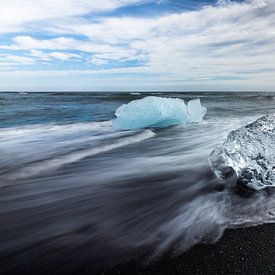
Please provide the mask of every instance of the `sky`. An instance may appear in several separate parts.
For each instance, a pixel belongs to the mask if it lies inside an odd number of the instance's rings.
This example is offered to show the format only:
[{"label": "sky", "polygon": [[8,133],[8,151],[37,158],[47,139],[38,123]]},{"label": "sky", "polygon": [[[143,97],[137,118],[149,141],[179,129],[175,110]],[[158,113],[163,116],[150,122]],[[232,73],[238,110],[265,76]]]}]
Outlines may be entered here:
[{"label": "sky", "polygon": [[0,91],[151,91],[275,91],[275,0],[250,0],[244,1],[214,0],[63,0],[0,0]]}]

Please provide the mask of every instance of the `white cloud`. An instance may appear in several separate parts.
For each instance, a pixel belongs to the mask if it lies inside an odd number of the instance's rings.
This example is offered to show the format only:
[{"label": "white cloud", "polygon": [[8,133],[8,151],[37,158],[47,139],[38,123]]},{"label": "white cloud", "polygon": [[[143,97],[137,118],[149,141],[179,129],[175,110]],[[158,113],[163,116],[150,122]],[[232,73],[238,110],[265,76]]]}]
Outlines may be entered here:
[{"label": "white cloud", "polygon": [[19,65],[31,65],[35,63],[35,60],[33,58],[29,57],[14,55],[1,55],[0,57],[0,61],[2,64],[2,66],[6,65],[10,66]]},{"label": "white cloud", "polygon": [[46,0],[0,0],[0,33],[24,31],[26,27],[25,24],[37,21],[45,20],[49,20],[66,17],[79,16],[91,13],[114,10],[120,7],[124,6],[137,4],[146,1],[144,0],[103,0],[105,1],[97,0],[60,0],[56,1]]},{"label": "white cloud", "polygon": [[93,57],[87,62],[95,65],[103,65],[108,63],[108,61],[104,59]]},{"label": "white cloud", "polygon": [[[275,7],[274,0],[253,0],[240,3],[236,3],[229,1],[220,1],[219,5],[205,7],[199,10],[165,15],[152,18],[124,17],[98,18],[95,23],[81,17],[84,13],[91,12],[90,1],[60,1],[59,5],[67,5],[61,16],[58,11],[51,13],[51,19],[36,25],[37,31],[43,32],[47,31],[60,37],[49,39],[38,39],[29,35],[20,35],[14,38],[10,45],[0,45],[0,50],[10,50],[23,51],[26,57],[31,56],[46,61],[54,58],[62,60],[81,59],[83,63],[83,70],[73,71],[76,75],[128,73],[135,74],[143,73],[149,75],[159,74],[168,81],[213,81],[229,77],[235,79],[229,81],[242,85],[260,82],[275,83],[274,77],[270,78],[275,70]],[[110,69],[101,71],[87,70],[86,64],[105,65],[110,62],[116,63],[125,61],[143,61],[139,68],[127,68],[118,70]],[[94,12],[97,8],[103,10],[113,9],[121,5],[140,2],[137,1],[95,1]],[[72,71],[63,72],[50,71],[54,73],[47,72],[48,76],[71,75]],[[21,72],[26,77],[33,77],[43,75],[42,71],[38,72]],[[68,52],[72,50],[87,54],[88,60],[81,55],[75,56]],[[51,6],[56,7],[56,3],[51,4],[44,0],[41,5],[48,3],[46,10],[50,10]],[[79,5],[79,11],[73,12],[73,5]],[[86,37],[86,40],[73,38],[77,36]],[[6,72],[6,76],[15,74],[14,72]],[[35,1],[29,1],[32,8]],[[20,73],[18,70],[15,75],[19,77]],[[72,21],[70,16],[76,16]]]},{"label": "white cloud", "polygon": [[61,60],[66,61],[73,58],[81,58],[81,55],[77,54],[70,53],[56,52],[51,52],[53,53],[49,53],[48,55],[53,58]]},{"label": "white cloud", "polygon": [[71,50],[83,52],[93,54],[93,59],[98,61],[96,62],[91,62],[99,65],[99,61],[102,64],[112,60],[120,61],[133,60],[143,60],[144,56],[139,53],[136,49],[132,49],[127,47],[116,46],[105,44],[94,43],[90,41],[77,40],[72,38],[60,37],[52,39],[43,39],[41,40],[35,39],[29,36],[18,36],[13,39],[14,43],[11,45],[0,45],[0,49],[7,50],[13,50],[30,51],[32,55],[38,57],[42,60],[47,60],[51,57],[60,58],[58,59],[68,60],[73,57],[80,58],[80,55],[58,52],[60,53],[45,53],[40,50],[47,50],[60,51]]},{"label": "white cloud", "polygon": [[52,59],[56,59],[64,61],[67,61],[73,59],[82,59],[82,56],[79,54],[70,53],[64,52],[48,52],[46,53],[42,51],[38,50],[31,50],[30,53],[31,56],[43,61],[49,61]]},{"label": "white cloud", "polygon": [[[91,47],[93,52],[93,43],[102,43],[106,47],[112,47],[111,54],[100,49],[98,45],[98,54],[94,57],[103,60],[107,59],[118,60],[122,58],[147,61],[145,71],[176,74],[180,77],[194,75],[198,77],[228,76],[236,76],[240,73],[256,69],[263,70],[274,70],[275,50],[275,34],[274,30],[275,18],[275,6],[273,0],[255,0],[242,3],[234,3],[226,0],[219,6],[209,6],[197,11],[172,14],[151,19],[145,18],[111,18],[105,19],[98,23],[80,22],[63,25],[59,23],[55,26],[56,33],[60,31],[67,34],[79,34],[87,36],[90,40],[89,44],[83,43],[78,49]],[[123,43],[125,48],[116,48]]]},{"label": "white cloud", "polygon": [[12,78],[16,77],[21,78],[29,77],[33,78],[40,77],[70,77],[82,75],[86,76],[93,75],[110,75],[114,74],[133,73],[139,73],[143,71],[143,69],[141,68],[135,68],[129,67],[127,68],[121,68],[111,69],[105,70],[107,69],[93,70],[40,70],[32,71],[24,70],[2,71],[0,71],[0,78],[3,77]]}]

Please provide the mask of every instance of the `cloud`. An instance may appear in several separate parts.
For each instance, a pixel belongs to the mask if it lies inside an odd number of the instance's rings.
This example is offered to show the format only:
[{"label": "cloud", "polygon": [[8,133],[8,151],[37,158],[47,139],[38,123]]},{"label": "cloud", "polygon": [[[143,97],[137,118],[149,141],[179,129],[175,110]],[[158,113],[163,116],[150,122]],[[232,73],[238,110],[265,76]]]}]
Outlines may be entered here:
[{"label": "cloud", "polygon": [[[16,57],[20,51],[23,57],[46,61],[57,59],[70,63],[77,60],[82,62],[82,70],[67,70],[46,72],[47,77],[55,77],[74,74],[87,76],[92,74],[109,75],[125,74],[125,82],[130,74],[139,78],[141,74],[149,76],[158,75],[159,79],[165,79],[168,83],[192,81],[202,83],[208,82],[217,83],[222,80],[228,83],[237,83],[242,87],[246,85],[250,87],[252,83],[275,84],[274,77],[271,77],[275,69],[275,6],[273,0],[255,0],[242,2],[222,1],[213,6],[205,6],[198,10],[173,13],[151,17],[123,16],[124,15],[98,16],[92,19],[82,15],[94,12],[112,10],[124,5],[139,4],[144,1],[93,1],[94,5],[90,7],[91,1],[64,1],[57,4],[66,6],[64,10],[51,13],[50,18],[41,15],[40,19],[30,18],[28,22],[39,20],[39,24],[31,25],[39,32],[44,34],[43,38],[23,32],[12,38],[10,42],[0,43],[0,50],[6,51],[11,55],[14,50]],[[40,3],[46,11],[56,7],[55,3],[44,0]],[[23,77],[41,77],[43,69],[39,73],[22,71]],[[10,75],[19,77],[21,71],[1,73],[2,77]],[[89,66],[102,66],[105,70],[90,70]],[[27,1],[33,9],[36,5],[34,1]],[[72,11],[77,5],[79,10]],[[117,70],[115,66],[124,67]]]},{"label": "cloud", "polygon": [[63,61],[67,61],[73,59],[82,59],[82,56],[79,54],[70,53],[58,52],[52,52],[46,53],[42,51],[36,50],[31,50],[29,55],[43,61],[49,61],[52,59],[57,59]]},{"label": "cloud", "polygon": [[17,37],[13,38],[14,44],[10,46],[0,46],[0,49],[23,50],[41,49],[56,50],[65,50],[69,48],[72,48],[77,47],[77,42],[75,39],[71,38],[60,37],[53,39],[47,39],[41,40],[35,39],[29,36],[15,36]]},{"label": "cloud", "polygon": [[123,47],[114,45],[106,44],[93,43],[92,41],[87,41],[79,40],[72,38],[60,37],[52,39],[43,39],[41,40],[35,39],[29,36],[18,36],[13,39],[14,44],[10,45],[0,45],[0,50],[30,51],[32,55],[42,59],[40,60],[47,60],[51,57],[61,57],[58,59],[68,60],[73,57],[80,58],[80,55],[59,52],[45,53],[41,50],[54,51],[61,50],[65,51],[70,50],[77,51],[85,53],[93,54],[92,58],[89,60],[93,60],[93,64],[99,65],[108,63],[108,61],[144,60],[144,58],[137,50],[127,47]]},{"label": "cloud", "polygon": [[103,0],[105,1],[97,0],[60,0],[56,1],[42,0],[1,0],[0,5],[0,33],[26,31],[26,26],[25,24],[43,20],[49,20],[67,17],[80,16],[88,14],[114,10],[124,6],[133,5],[145,2],[145,0]]},{"label": "cloud", "polygon": [[0,55],[0,66],[10,66],[27,65],[31,65],[35,63],[35,60],[33,58],[24,56],[12,55]]},{"label": "cloud", "polygon": [[108,63],[108,61],[104,59],[95,57],[92,57],[89,61],[89,63],[96,65],[104,65]]}]

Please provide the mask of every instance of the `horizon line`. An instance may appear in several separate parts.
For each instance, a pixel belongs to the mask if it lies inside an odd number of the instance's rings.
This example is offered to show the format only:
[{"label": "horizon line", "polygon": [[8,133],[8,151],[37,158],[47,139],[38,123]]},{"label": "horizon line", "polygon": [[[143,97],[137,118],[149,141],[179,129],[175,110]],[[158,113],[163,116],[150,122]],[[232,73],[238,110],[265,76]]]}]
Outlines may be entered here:
[{"label": "horizon line", "polygon": [[213,90],[185,90],[181,91],[173,90],[164,91],[158,90],[151,90],[144,91],[134,90],[124,91],[116,90],[112,91],[108,90],[97,91],[73,90],[53,90],[49,91],[29,90],[0,90],[0,93],[210,93],[208,92],[217,93],[231,92],[234,93],[275,93],[275,90],[264,90],[266,91],[260,90],[219,90],[221,91]]}]

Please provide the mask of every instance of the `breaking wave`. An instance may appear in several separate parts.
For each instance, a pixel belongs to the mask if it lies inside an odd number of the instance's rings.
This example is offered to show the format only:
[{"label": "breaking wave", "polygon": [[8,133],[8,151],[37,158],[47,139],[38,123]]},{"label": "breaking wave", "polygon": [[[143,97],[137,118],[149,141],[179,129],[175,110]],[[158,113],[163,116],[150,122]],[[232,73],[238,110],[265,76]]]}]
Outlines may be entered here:
[{"label": "breaking wave", "polygon": [[0,138],[5,138],[22,137],[26,136],[28,137],[46,134],[44,135],[54,134],[63,135],[67,134],[80,132],[85,131],[100,131],[100,133],[110,131],[111,121],[104,121],[102,122],[94,122],[82,123],[60,124],[40,124],[22,126],[16,127],[4,128],[0,129]]},{"label": "breaking wave", "polygon": [[15,179],[34,176],[43,173],[52,171],[58,169],[64,165],[76,162],[88,157],[90,157],[99,154],[105,153],[115,149],[137,143],[143,141],[152,137],[155,135],[153,131],[149,130],[146,130],[142,132],[129,137],[125,137],[120,139],[112,144],[105,145],[100,147],[83,150],[60,156],[52,159],[40,161],[39,163],[31,165],[30,167],[26,167],[15,173],[10,178],[14,180]]}]

